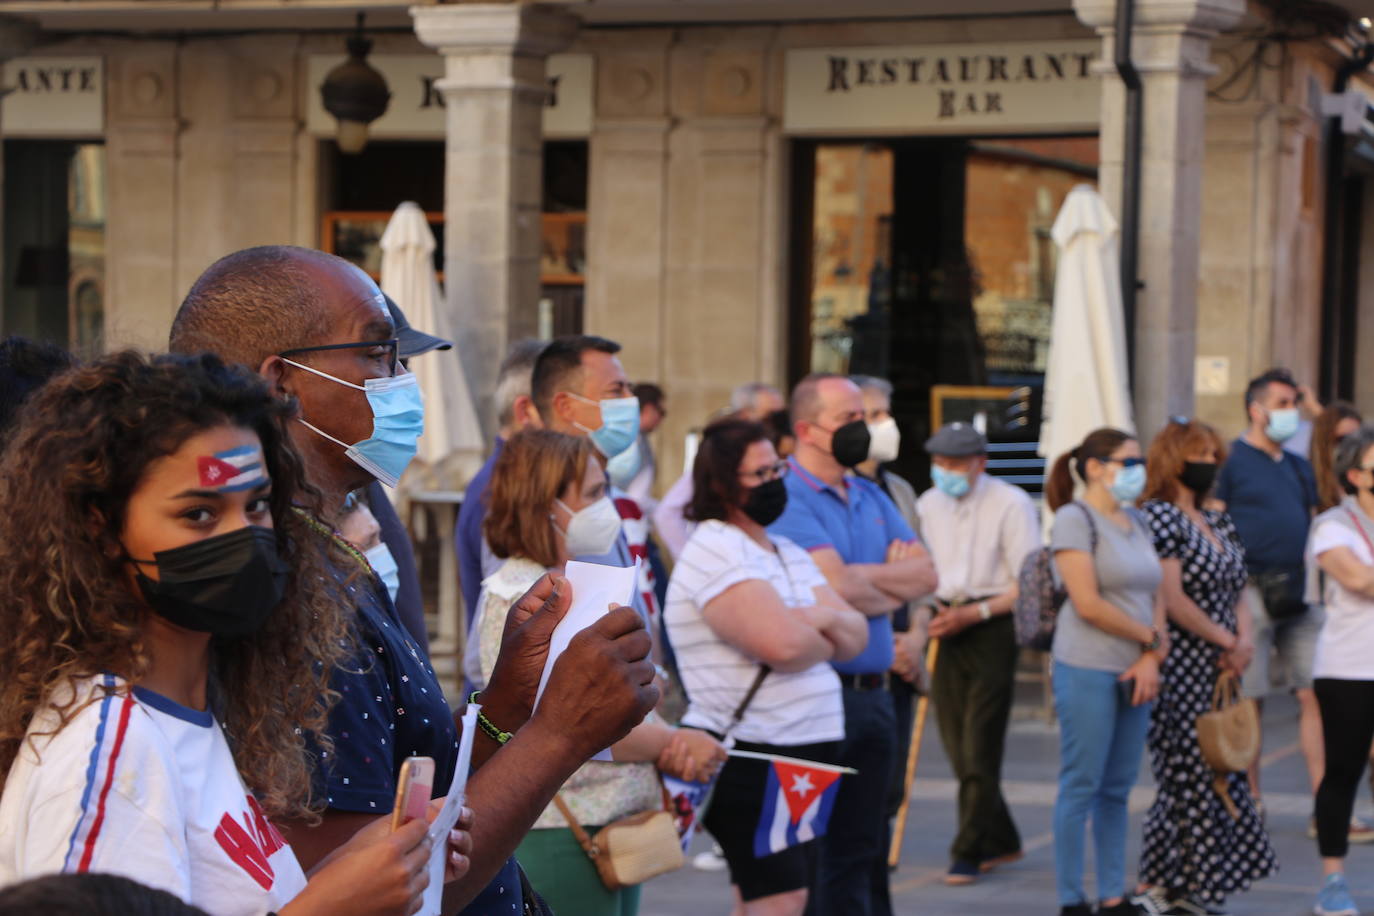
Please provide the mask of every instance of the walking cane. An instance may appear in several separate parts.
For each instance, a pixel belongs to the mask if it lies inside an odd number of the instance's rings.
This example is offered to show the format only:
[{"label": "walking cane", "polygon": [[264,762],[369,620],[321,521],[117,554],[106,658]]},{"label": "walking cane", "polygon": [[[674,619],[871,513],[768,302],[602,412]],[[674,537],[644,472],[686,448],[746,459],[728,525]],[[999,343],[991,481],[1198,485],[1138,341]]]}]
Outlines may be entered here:
[{"label": "walking cane", "polygon": [[[895,868],[900,860],[904,831],[910,803],[911,788],[913,784],[919,759],[920,747],[928,711],[930,686],[929,682],[916,704],[911,741],[908,752],[905,771],[903,800],[896,816],[890,848],[888,863],[890,868]],[[935,638],[929,640],[926,656],[926,676],[932,681],[938,656],[940,640]]]}]

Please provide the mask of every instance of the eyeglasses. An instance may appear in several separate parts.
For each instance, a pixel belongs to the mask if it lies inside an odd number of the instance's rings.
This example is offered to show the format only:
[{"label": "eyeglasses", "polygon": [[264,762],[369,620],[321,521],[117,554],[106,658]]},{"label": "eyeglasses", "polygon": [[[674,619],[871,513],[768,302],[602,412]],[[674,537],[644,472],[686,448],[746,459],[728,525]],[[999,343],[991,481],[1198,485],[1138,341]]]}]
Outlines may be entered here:
[{"label": "eyeglasses", "polygon": [[1141,466],[1146,463],[1144,458],[1136,457],[1118,459],[1110,458],[1102,459],[1104,463],[1119,463],[1125,468],[1129,468],[1137,466]]},{"label": "eyeglasses", "polygon": [[786,477],[789,471],[789,466],[786,460],[780,460],[776,463],[748,472],[741,472],[739,476],[747,480],[752,480],[759,484]]},{"label": "eyeglasses", "polygon": [[1169,418],[1169,423],[1184,426],[1189,426],[1191,422],[1190,418],[1182,415],[1174,415]]},{"label": "eyeglasses", "polygon": [[375,348],[382,352],[375,354],[375,359],[384,360],[390,375],[396,375],[400,364],[399,355],[399,341],[396,337],[388,340],[374,341],[354,342],[296,348],[280,351],[277,355],[283,357],[289,357],[300,354],[325,351],[366,348]]}]

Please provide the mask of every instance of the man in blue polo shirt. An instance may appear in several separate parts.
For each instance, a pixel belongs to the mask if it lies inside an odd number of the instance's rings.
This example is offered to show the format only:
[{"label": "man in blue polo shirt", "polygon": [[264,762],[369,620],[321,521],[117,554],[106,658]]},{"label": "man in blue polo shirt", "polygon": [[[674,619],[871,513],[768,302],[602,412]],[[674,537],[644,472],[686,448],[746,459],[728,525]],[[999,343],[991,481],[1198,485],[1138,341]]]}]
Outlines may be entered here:
[{"label": "man in blue polo shirt", "polygon": [[878,486],[848,471],[869,458],[869,437],[860,389],[844,376],[817,373],[804,378],[792,393],[791,414],[797,445],[786,481],[788,500],[784,515],[768,529],[805,547],[835,590],[869,619],[869,643],[863,652],[849,662],[834,664],[842,682],[846,726],[840,761],[860,772],[843,780],[826,836],[821,840],[819,872],[807,912],[853,916],[887,916],[891,911],[887,868],[888,832],[885,801],[896,764],[897,728],[887,679],[893,660],[892,611],[933,592],[937,581],[932,561],[893,502]]}]

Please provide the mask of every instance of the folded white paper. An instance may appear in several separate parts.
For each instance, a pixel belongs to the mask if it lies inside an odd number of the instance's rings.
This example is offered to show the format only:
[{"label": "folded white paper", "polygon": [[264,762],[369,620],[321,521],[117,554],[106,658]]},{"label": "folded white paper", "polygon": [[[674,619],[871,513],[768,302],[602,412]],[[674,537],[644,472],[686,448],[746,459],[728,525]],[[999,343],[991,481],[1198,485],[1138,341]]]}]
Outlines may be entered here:
[{"label": "folded white paper", "polygon": [[461,720],[462,731],[454,774],[448,793],[438,815],[429,827],[428,835],[432,843],[431,857],[429,863],[429,883],[424,894],[419,916],[441,916],[445,866],[448,853],[448,836],[457,821],[466,796],[466,785],[470,769],[473,740],[477,727],[477,716],[481,706],[469,704]]},{"label": "folded white paper", "polygon": [[[570,560],[566,565],[565,576],[572,588],[572,605],[551,636],[549,651],[535,699],[535,708],[537,708],[555,664],[576,634],[591,626],[607,613],[611,604],[630,606],[637,586],[639,564],[629,567],[618,567]],[[592,760],[610,761],[611,757],[609,748],[595,755]]]}]

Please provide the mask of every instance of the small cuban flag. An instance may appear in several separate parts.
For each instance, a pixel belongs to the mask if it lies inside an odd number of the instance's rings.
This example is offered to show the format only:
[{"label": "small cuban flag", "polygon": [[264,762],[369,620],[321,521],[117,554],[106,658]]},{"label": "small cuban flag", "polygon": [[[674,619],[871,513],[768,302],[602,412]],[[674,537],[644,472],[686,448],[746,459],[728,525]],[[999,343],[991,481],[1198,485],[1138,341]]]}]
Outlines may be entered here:
[{"label": "small cuban flag", "polygon": [[770,762],[762,812],[755,834],[754,851],[756,857],[764,857],[824,835],[826,831],[844,769],[808,763],[800,760],[773,757]]},{"label": "small cuban flag", "polygon": [[201,456],[197,459],[200,485],[224,493],[250,489],[266,482],[261,450],[254,444],[220,452],[212,456]]},{"label": "small cuban flag", "polygon": [[703,813],[707,797],[714,785],[715,779],[704,782],[688,782],[664,773],[662,779],[670,804],[670,812],[673,816],[684,854],[688,851]]}]

